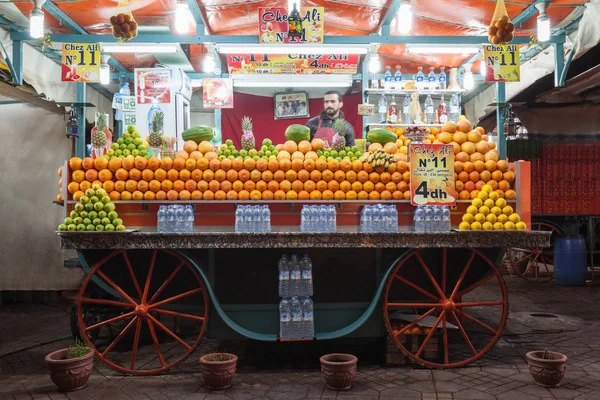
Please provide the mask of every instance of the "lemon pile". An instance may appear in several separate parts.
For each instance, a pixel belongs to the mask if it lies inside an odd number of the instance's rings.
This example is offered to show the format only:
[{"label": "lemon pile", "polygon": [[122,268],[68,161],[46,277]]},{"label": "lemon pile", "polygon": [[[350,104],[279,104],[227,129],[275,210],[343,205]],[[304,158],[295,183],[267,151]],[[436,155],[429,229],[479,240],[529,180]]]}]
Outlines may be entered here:
[{"label": "lemon pile", "polygon": [[484,185],[477,198],[473,199],[471,204],[467,209],[459,226],[459,230],[526,230],[527,226],[524,222],[520,220],[520,217],[506,201],[504,198],[500,198],[498,193],[494,191],[490,185]]}]

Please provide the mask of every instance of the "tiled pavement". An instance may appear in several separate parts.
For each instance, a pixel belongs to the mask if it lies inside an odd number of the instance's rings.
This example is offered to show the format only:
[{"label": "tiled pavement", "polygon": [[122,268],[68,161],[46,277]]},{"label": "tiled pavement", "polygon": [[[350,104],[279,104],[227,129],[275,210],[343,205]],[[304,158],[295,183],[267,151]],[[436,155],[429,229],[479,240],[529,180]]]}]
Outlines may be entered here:
[{"label": "tiled pavement", "polygon": [[[352,389],[347,392],[336,392],[325,388],[319,369],[264,369],[247,366],[240,368],[231,389],[224,391],[210,391],[203,384],[197,364],[197,356],[220,345],[206,339],[191,358],[165,376],[135,377],[121,375],[97,363],[87,389],[67,394],[58,393],[47,375],[43,359],[46,353],[68,345],[68,339],[35,347],[31,346],[68,334],[68,313],[59,307],[41,306],[0,306],[0,399],[120,399],[221,400],[270,399],[274,400],[321,399],[375,400],[380,399],[488,399],[511,400],[548,399],[600,399],[600,291],[598,287],[566,288],[551,284],[530,284],[517,278],[507,277],[511,315],[504,336],[484,358],[463,368],[448,370],[433,370],[417,368],[386,368],[372,363],[362,364],[359,359],[359,372]],[[534,384],[528,372],[524,354],[533,349],[551,349],[565,353],[569,358],[566,376],[559,388],[547,389]],[[570,316],[563,319],[532,319],[528,316],[530,312],[552,313]]]}]

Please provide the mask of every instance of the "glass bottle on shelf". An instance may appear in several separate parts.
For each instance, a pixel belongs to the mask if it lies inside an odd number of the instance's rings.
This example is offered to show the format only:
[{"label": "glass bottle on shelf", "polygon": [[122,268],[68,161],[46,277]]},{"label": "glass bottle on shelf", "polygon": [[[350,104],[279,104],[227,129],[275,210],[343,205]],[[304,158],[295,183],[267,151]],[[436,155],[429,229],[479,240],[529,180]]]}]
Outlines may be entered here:
[{"label": "glass bottle on shelf", "polygon": [[441,97],[440,103],[438,107],[438,122],[439,124],[443,124],[448,121],[448,117],[447,108],[444,98],[443,94]]},{"label": "glass bottle on shelf", "polygon": [[445,66],[441,66],[440,69],[440,73],[438,77],[438,85],[440,90],[446,90],[447,88],[447,76],[445,72]]},{"label": "glass bottle on shelf", "polygon": [[391,71],[391,66],[387,65],[386,66],[386,71],[384,77],[384,89],[389,90],[391,89],[392,85],[392,81],[393,79]]},{"label": "glass bottle on shelf", "polygon": [[431,90],[435,90],[437,85],[436,79],[436,75],[434,69],[435,68],[431,66],[430,69],[428,76],[428,89]]},{"label": "glass bottle on shelf", "polygon": [[399,122],[399,112],[398,107],[395,101],[395,95],[392,95],[392,97],[390,105],[388,111],[388,122],[392,124],[398,124]]},{"label": "glass bottle on shelf", "polygon": [[394,76],[394,82],[393,87],[395,90],[399,90],[403,88],[403,83],[402,81],[403,79],[400,65],[396,65],[396,70]]},{"label": "glass bottle on shelf", "polygon": [[410,111],[410,107],[411,101],[410,97],[407,93],[403,102],[403,120],[405,124],[411,124]]},{"label": "glass bottle on shelf", "polygon": [[432,97],[431,99],[431,95],[427,95],[424,105],[425,121],[428,124],[433,124],[435,119],[434,110],[434,103]]},{"label": "glass bottle on shelf", "polygon": [[385,123],[387,119],[388,106],[387,101],[384,94],[382,93],[379,100],[378,105],[378,109],[379,123]]},{"label": "glass bottle on shelf", "polygon": [[424,89],[425,81],[425,77],[423,73],[423,67],[419,65],[418,70],[416,77],[416,89],[418,90],[422,90]]},{"label": "glass bottle on shelf", "polygon": [[451,98],[450,103],[449,109],[450,109],[449,115],[449,119],[453,122],[457,122],[460,113],[460,109],[458,96],[457,94],[453,94]]}]

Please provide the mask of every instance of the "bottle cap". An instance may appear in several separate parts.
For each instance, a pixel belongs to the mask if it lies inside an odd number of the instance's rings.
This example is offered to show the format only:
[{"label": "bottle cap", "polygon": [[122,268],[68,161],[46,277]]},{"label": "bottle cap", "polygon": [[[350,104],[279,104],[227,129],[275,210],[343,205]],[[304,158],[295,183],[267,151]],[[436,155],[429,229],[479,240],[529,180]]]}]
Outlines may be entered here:
[{"label": "bottle cap", "polygon": [[389,69],[392,67],[390,65],[386,65],[386,68]]},{"label": "bottle cap", "polygon": [[401,67],[398,63],[395,67],[396,69],[400,69]]},{"label": "bottle cap", "polygon": [[423,67],[422,66],[418,66],[418,69],[422,69]]},{"label": "bottle cap", "polygon": [[445,69],[445,66],[440,66],[440,69],[443,70]]}]

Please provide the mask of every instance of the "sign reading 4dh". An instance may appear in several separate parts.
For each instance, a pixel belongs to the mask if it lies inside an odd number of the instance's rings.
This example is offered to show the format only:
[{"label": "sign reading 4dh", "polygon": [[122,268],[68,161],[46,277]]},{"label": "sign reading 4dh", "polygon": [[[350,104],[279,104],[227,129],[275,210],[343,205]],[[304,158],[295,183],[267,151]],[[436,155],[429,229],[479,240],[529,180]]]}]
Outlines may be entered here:
[{"label": "sign reading 4dh", "polygon": [[100,48],[100,44],[88,44],[64,43],[62,46],[62,52],[61,73],[63,82],[80,82],[84,83],[91,82],[99,82],[100,78],[100,67],[101,61]]},{"label": "sign reading 4dh", "polygon": [[484,45],[484,61],[486,66],[485,71],[485,82],[520,82],[520,50],[519,45],[510,44],[502,45],[491,45]]},{"label": "sign reading 4dh", "polygon": [[454,175],[454,153],[452,145],[438,144],[416,144],[410,143],[409,148],[411,173],[410,186],[411,204],[415,206],[422,205],[434,206],[432,205],[451,206],[456,204],[457,195],[456,195]]}]

